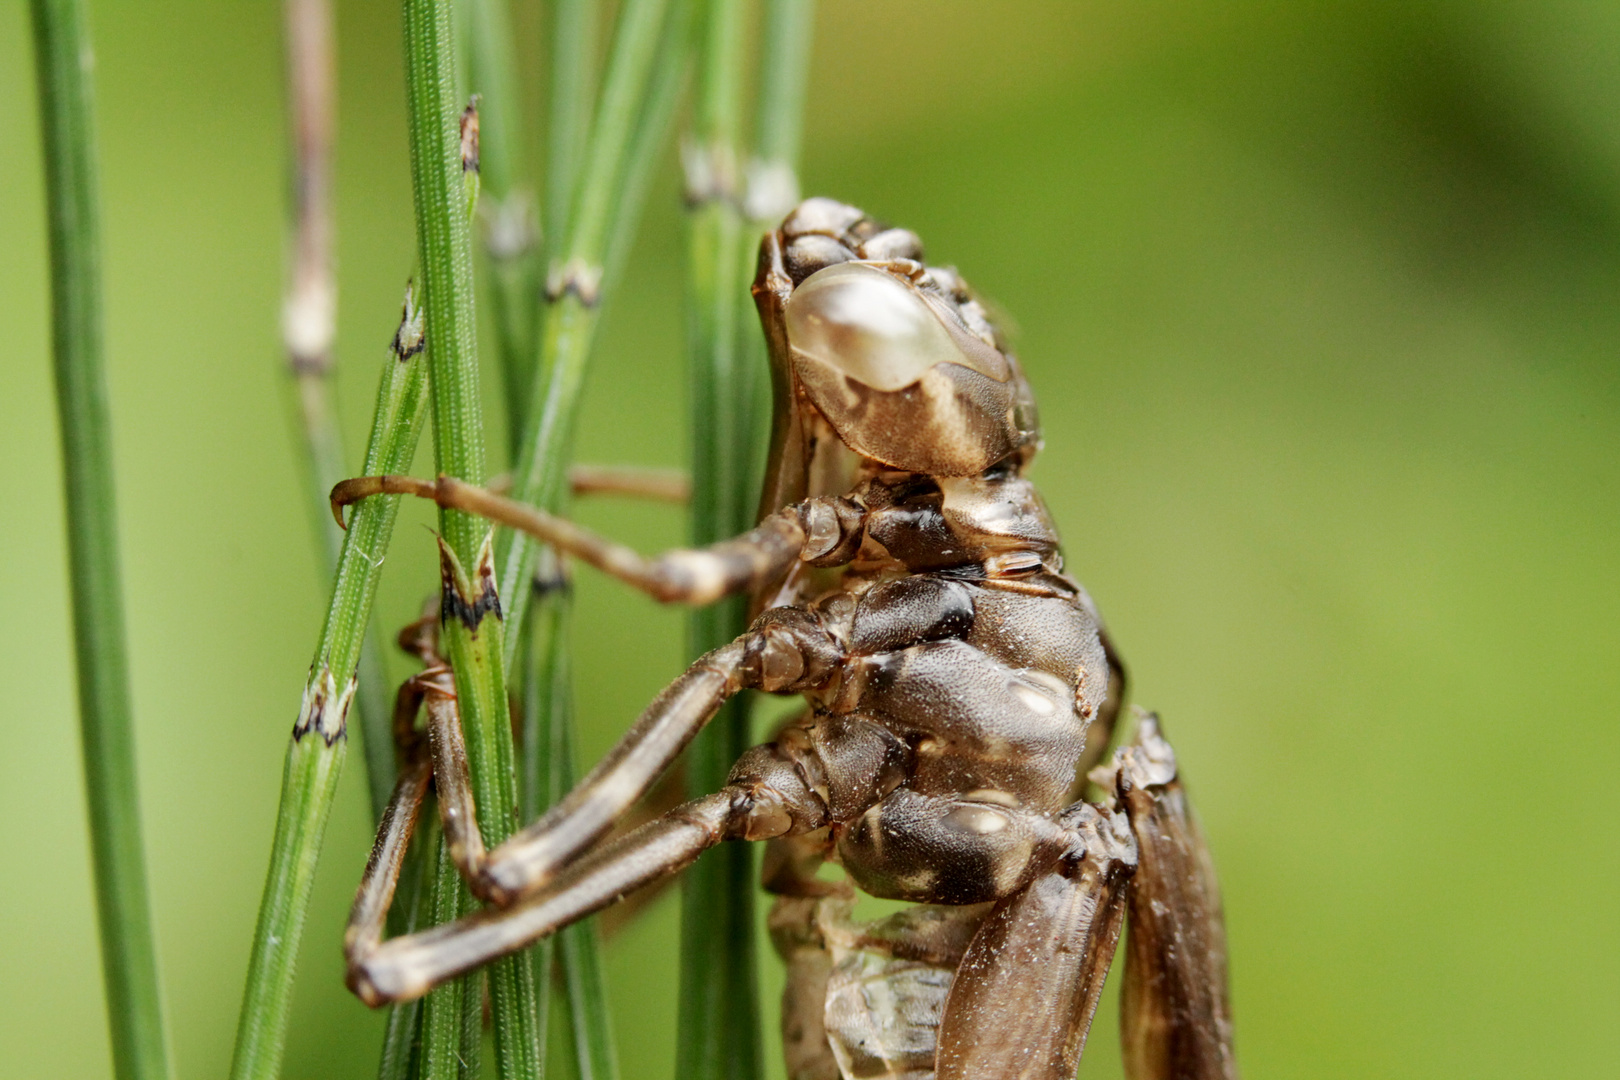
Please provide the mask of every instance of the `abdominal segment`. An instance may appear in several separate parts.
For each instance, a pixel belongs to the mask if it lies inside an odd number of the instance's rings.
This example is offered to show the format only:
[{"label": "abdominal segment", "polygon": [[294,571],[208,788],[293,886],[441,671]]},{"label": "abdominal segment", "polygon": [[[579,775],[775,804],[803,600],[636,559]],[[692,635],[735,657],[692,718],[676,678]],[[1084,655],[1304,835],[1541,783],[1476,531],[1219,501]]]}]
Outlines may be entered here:
[{"label": "abdominal segment", "polygon": [[988,912],[989,905],[957,906],[917,905],[880,920],[859,923],[852,916],[853,900],[843,896],[818,898],[779,896],[770,918],[772,939],[788,967],[782,1021],[789,1080],[932,1080],[939,1029],[950,987],[967,946]]}]

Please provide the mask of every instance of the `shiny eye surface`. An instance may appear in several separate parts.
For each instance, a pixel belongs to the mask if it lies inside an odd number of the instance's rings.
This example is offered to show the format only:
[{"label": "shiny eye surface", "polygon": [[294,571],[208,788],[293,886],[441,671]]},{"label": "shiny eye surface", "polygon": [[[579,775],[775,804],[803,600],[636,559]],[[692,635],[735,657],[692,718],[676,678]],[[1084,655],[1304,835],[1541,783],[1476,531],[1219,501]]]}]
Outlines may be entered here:
[{"label": "shiny eye surface", "polygon": [[793,292],[784,309],[787,335],[793,350],[820,362],[873,389],[892,393],[913,383],[938,363],[949,362],[976,369],[980,367],[943,323],[933,308],[914,288],[888,272],[860,262],[849,262],[823,268],[810,276]]}]

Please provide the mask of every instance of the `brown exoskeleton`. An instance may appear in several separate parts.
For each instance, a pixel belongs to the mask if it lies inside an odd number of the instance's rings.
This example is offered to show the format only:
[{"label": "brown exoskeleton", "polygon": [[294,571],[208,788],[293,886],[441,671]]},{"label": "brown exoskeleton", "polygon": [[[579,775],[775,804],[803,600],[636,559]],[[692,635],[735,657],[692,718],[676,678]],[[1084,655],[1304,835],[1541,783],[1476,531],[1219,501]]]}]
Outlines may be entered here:
[{"label": "brown exoskeleton", "polygon": [[[572,524],[451,479],[363,478],[338,486],[335,505],[381,491],[414,493],[518,527],[662,599],[701,603],[747,589],[757,615],[746,634],[694,662],[570,794],[532,825],[487,853],[477,831],[452,682],[441,665],[410,684],[427,709],[431,768],[453,857],[487,908],[453,923],[387,942],[378,939],[406,837],[429,778],[426,759],[405,770],[357,901],[348,942],[351,987],[369,1003],[403,999],[521,947],[683,867],[724,839],[766,840],[773,935],[790,968],[783,1025],[794,1080],[876,1077],[1065,1080],[1073,1076],[1123,921],[1130,921],[1123,1013],[1127,1063],[1132,1077],[1235,1077],[1219,900],[1210,863],[1177,781],[1174,757],[1150,715],[1108,767],[1093,769],[1112,738],[1125,676],[1085,590],[1063,574],[1056,530],[1025,471],[1040,444],[1033,398],[1019,367],[955,271],[924,265],[918,238],[828,199],[810,199],[764,238],[754,292],[770,347],[776,396],[772,446],[759,527],[732,541],[649,560]],[[746,688],[805,697],[808,713],[738,759],[727,785],[610,842],[603,839],[728,698]],[[866,893],[915,904],[878,924],[852,921],[850,885],[817,876],[829,859]],[[1103,793],[1093,803],[1078,798],[1087,769]]]}]

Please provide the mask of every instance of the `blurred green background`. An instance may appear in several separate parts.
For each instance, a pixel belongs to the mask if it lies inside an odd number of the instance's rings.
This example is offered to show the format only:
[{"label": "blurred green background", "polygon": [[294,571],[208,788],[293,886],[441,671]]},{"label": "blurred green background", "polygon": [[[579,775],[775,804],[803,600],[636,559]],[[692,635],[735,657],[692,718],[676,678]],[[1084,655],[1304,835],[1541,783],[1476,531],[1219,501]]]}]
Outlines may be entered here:
[{"label": "blurred green background", "polygon": [[[910,227],[1011,315],[1047,424],[1037,476],[1066,535],[1069,566],[1095,593],[1133,669],[1136,700],[1162,710],[1211,837],[1226,892],[1240,1056],[1248,1077],[1612,1077],[1620,1067],[1620,618],[1620,7],[1584,0],[1283,3],[822,1],[806,139],[804,185]],[[144,817],[178,1075],[210,1078],[226,1071],[287,736],[328,588],[316,569],[278,340],[284,177],[279,4],[93,3],[105,220],[108,340]],[[0,457],[11,463],[0,525],[0,652],[8,669],[0,791],[0,1074],[108,1076],[74,718],[56,438],[49,382],[42,199],[26,11],[10,3],[0,13],[0,286],[10,354],[0,395]],[[396,4],[340,4],[340,397],[354,458],[413,248]],[[637,263],[609,320],[580,438],[583,460],[682,464],[685,454],[678,190],[672,166],[654,199]],[[381,1022],[340,987],[339,930],[370,840],[357,752],[328,832],[286,1064],[287,1077],[365,1076],[373,1070]],[[587,756],[597,754],[683,661],[680,617],[589,576],[581,584],[579,684]],[[672,895],[609,946],[625,1077],[669,1077],[675,1012]],[[407,622],[434,584],[428,513],[414,507],[397,531],[380,610],[388,626]],[[580,515],[646,549],[678,542],[685,526],[671,509],[600,502]],[[1082,1077],[1118,1075],[1113,1012],[1104,1011]],[[538,60],[540,18],[520,1],[526,59]]]}]

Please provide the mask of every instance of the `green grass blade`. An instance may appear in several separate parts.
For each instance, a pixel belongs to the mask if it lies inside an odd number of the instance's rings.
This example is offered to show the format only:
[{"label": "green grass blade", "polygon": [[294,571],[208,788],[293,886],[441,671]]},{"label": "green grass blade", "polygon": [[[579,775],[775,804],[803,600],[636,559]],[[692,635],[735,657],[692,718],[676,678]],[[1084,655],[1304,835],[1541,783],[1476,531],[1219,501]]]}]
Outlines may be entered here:
[{"label": "green grass blade", "polygon": [[[571,786],[572,765],[567,743],[572,721],[566,636],[568,596],[565,580],[554,571],[543,578],[556,583],[531,610],[529,642],[531,663],[525,713],[525,815],[530,820]],[[690,3],[678,0],[671,9],[623,172],[617,214],[609,234],[603,288],[609,291],[628,252],[649,187],[655,161],[676,108],[689,56]],[[618,1074],[594,919],[540,943],[531,952],[538,981],[548,990],[554,954],[565,992],[556,1004],[572,1040],[572,1073],[593,1080],[617,1080]],[[572,362],[561,344],[569,341],[577,351],[579,369],[588,355],[594,323],[581,333],[548,336],[547,371]],[[594,319],[596,312],[578,303],[578,296],[571,293],[554,306],[551,314]],[[577,405],[577,382],[572,395],[562,405],[571,414]],[[560,461],[566,448],[554,446],[550,452]],[[570,325],[559,320],[549,326]]]},{"label": "green grass blade", "polygon": [[[472,575],[467,574],[446,541],[439,541],[445,601],[440,639],[455,675],[459,709],[480,826],[485,842],[493,848],[514,832],[517,803],[515,763],[509,710],[502,664],[503,624],[498,604],[494,605],[492,532],[485,532]],[[536,993],[531,964],[524,955],[516,955],[497,960],[489,969],[497,1067],[502,1078],[538,1076],[540,1068]]]},{"label": "green grass blade", "polygon": [[[486,260],[491,272],[485,284],[493,307],[505,394],[509,460],[516,453],[538,357],[537,334],[541,304],[539,239],[533,194],[526,185],[527,172],[511,23],[505,0],[465,0],[473,88],[480,96],[480,165],[485,204],[483,214]],[[548,938],[527,951],[534,998],[534,1039],[536,1059],[543,1063],[546,1055],[552,943]],[[540,768],[541,748],[527,731],[520,747],[519,801],[522,821],[534,818],[532,775]],[[507,669],[516,693],[528,703],[532,673],[514,667]],[[589,49],[574,42],[570,51],[574,66],[583,71]],[[527,640],[535,628],[518,622],[518,635]],[[530,706],[522,716],[530,724],[536,715]]]},{"label": "green grass blade", "polygon": [[765,0],[765,20],[761,38],[759,86],[754,155],[750,170],[748,210],[751,218],[775,224],[798,200],[796,180],[787,186],[788,194],[772,193],[777,207],[755,209],[754,195],[758,173],[785,169],[790,179],[796,172],[802,134],[804,106],[810,66],[815,10],[815,0]]},{"label": "green grass blade", "polygon": [[685,97],[684,91],[694,55],[695,4],[690,0],[674,0],[668,13],[668,21],[646,94],[646,104],[637,124],[623,172],[619,200],[620,210],[609,232],[603,264],[603,293],[611,295],[631,253],[648,197],[676,113]]},{"label": "green grass blade", "polygon": [[[352,512],[330,598],[285,765],[276,832],[249,965],[231,1074],[234,1080],[266,1080],[277,1076],[285,1041],[295,964],[322,839],[347,747],[346,721],[364,634],[398,508],[399,496],[375,496],[362,501]],[[426,365],[422,350],[422,317],[408,288],[402,322],[382,371],[364,473],[407,471],[415,452],[426,402]]]},{"label": "green grass blade", "polygon": [[[550,582],[530,609],[530,671],[525,716],[525,816],[533,818],[572,784],[572,761],[567,745],[572,723],[567,634],[569,599],[566,582],[554,564],[542,568],[536,579]],[[603,263],[602,290],[609,295],[629,253],[663,144],[679,102],[691,53],[691,3],[677,0],[665,14],[666,22],[623,167],[616,215],[609,229]],[[556,1006],[571,1037],[573,1054],[568,1057],[574,1075],[610,1080],[618,1075],[594,920],[542,942],[534,951],[537,977],[549,984],[553,950],[565,992]],[[576,65],[572,71],[557,71],[554,84],[554,124],[558,100],[567,102],[568,122],[582,125],[589,114],[588,65]],[[579,5],[565,0],[557,12],[558,51],[564,35],[575,35],[579,54],[589,54],[578,39],[594,28],[595,4]],[[566,133],[552,131],[553,179],[572,186],[572,175],[555,164],[572,153]],[[591,337],[588,333],[570,339],[587,355]],[[569,294],[558,305],[573,304],[579,297]],[[559,351],[547,351],[552,371]]]},{"label": "green grass blade", "polygon": [[[664,133],[640,122],[662,106],[648,99],[650,90],[662,87],[653,77],[667,42],[685,45],[685,0],[625,0],[615,32],[605,80],[573,209],[568,218],[568,234],[548,272],[549,303],[541,331],[541,368],[535,379],[522,447],[514,464],[513,497],[544,508],[557,509],[565,494],[563,483],[584,376],[604,296],[604,262],[621,216],[631,211],[625,198],[630,166],[645,139],[661,140]],[[538,545],[525,536],[503,531],[497,559],[514,623],[520,622],[529,602],[528,590],[515,585],[532,577]]]},{"label": "green grass blade", "polygon": [[[436,471],[479,485],[485,474],[470,230],[465,212],[469,177],[476,177],[476,147],[463,143],[463,104],[458,97],[451,0],[406,0],[404,8],[408,116],[419,255],[423,272],[427,338],[432,376]],[[477,517],[442,508],[439,516],[445,611],[440,640],[454,673],[480,828],[491,849],[513,832],[517,799],[510,716],[505,684],[504,625],[496,595],[490,530]],[[514,955],[489,966],[497,1067],[503,1080],[540,1075],[534,976],[526,958]]]},{"label": "green grass blade", "polygon": [[[746,231],[738,250],[743,280],[750,279],[757,264],[757,237],[778,225],[801,199],[797,171],[804,103],[809,73],[815,9],[814,0],[766,0],[760,52],[759,86],[754,153],[746,171],[743,211]],[[738,430],[739,459],[748,463],[748,476],[757,475],[763,466],[769,424],[771,391],[765,339],[747,303],[736,321],[737,397],[752,403],[751,430]]]},{"label": "green grass blade", "polygon": [[141,835],[116,525],[109,416],[103,358],[98,189],[92,110],[91,45],[83,5],[75,0],[36,0],[32,7],[45,168],[51,273],[53,354],[64,470],[68,549],[82,749],[104,981],[115,1074],[123,1080],[159,1080],[170,1073]]},{"label": "green grass blade", "polygon": [[607,238],[616,218],[625,163],[629,158],[641,115],[646,111],[646,93],[664,32],[670,0],[626,0],[620,14],[599,105],[568,221],[567,243],[563,252],[565,285],[593,291],[592,272],[600,268]]},{"label": "green grass blade", "polygon": [[574,1073],[582,1080],[617,1080],[620,1075],[602,966],[600,934],[596,920],[591,918],[566,928],[557,935],[557,963],[564,990],[563,1003],[571,1042]]},{"label": "green grass blade", "polygon": [[331,668],[323,665],[308,686],[285,764],[270,870],[263,896],[239,1025],[232,1074],[236,1079],[277,1077],[284,1045],[297,955],[324,830],[347,751],[345,720],[355,686],[352,678],[340,686]]},{"label": "green grass blade", "polygon": [[[533,821],[561,795],[554,770],[553,721],[557,709],[566,707],[568,656],[561,637],[565,630],[570,586],[550,549],[545,550],[533,586],[539,595],[527,610],[523,657],[526,668],[524,685],[522,803],[524,821]],[[538,1006],[545,1031],[544,1046],[549,1042],[554,1013],[566,1018],[566,1000],[553,992],[557,937],[553,935],[542,939],[528,951],[539,994]]]},{"label": "green grass blade", "polygon": [[[744,8],[741,0],[709,0],[698,67],[694,131],[684,155],[689,207],[690,342],[692,373],[692,541],[700,546],[742,532],[753,522],[754,384],[739,368],[738,326],[747,292],[739,177]],[[682,878],[681,970],[676,1075],[697,1080],[735,1080],[762,1075],[763,1066],[753,908],[756,885],[752,853],[747,845],[724,845],[705,854]],[[733,761],[751,743],[745,700],[725,707],[687,751],[689,794],[706,794],[723,786]],[[700,654],[734,638],[745,627],[745,602],[738,598],[693,612],[689,624],[690,653]]]},{"label": "green grass blade", "polygon": [[[557,962],[562,981],[576,1071],[581,1080],[618,1080],[619,1070],[602,965],[600,936],[597,920],[593,917],[564,928],[557,936]],[[565,767],[558,774],[564,789],[572,784],[573,774],[570,761],[564,757]],[[571,721],[565,714],[558,724],[566,744]]]},{"label": "green grass blade", "polygon": [[[537,632],[532,643],[533,687],[530,713],[537,719],[531,726],[533,737],[545,747],[546,775],[535,777],[535,808],[550,804],[571,789],[574,781],[572,696],[569,675],[571,656],[569,645],[570,587],[556,567],[548,567],[547,586],[530,611]],[[583,1080],[617,1080],[619,1074],[600,955],[599,933],[594,917],[562,929],[555,937],[556,966],[564,991],[559,1011],[570,1039],[572,1074]]]},{"label": "green grass blade", "polygon": [[549,229],[548,258],[557,259],[568,236],[568,219],[573,203],[574,191],[591,126],[594,67],[601,13],[599,0],[557,0],[551,7],[551,72],[547,134],[546,221]]},{"label": "green grass blade", "polygon": [[[759,105],[756,117],[755,151],[746,172],[746,188],[743,199],[744,231],[738,248],[743,282],[751,279],[757,262],[757,240],[762,233],[776,226],[801,199],[797,173],[803,111],[813,42],[815,0],[766,0],[759,77]],[[737,398],[752,403],[753,412],[736,431],[738,460],[752,463],[743,471],[750,482],[762,465],[764,422],[769,415],[766,343],[749,304],[743,302],[736,315]]]},{"label": "green grass blade", "polygon": [[[476,324],[472,283],[471,228],[463,209],[467,200],[461,124],[465,102],[458,96],[451,0],[407,0],[404,6],[408,114],[419,263],[423,282],[422,299],[431,372],[436,463],[441,472],[478,485],[485,477],[485,459],[478,387]],[[464,564],[471,564],[486,529],[473,515],[451,510],[440,514],[443,536]]]},{"label": "green grass blade", "polygon": [[[465,1002],[469,995],[479,999],[478,1007],[481,1011],[482,972],[476,972],[434,988],[423,1000],[417,1076],[425,1080],[461,1080],[467,1057],[478,1058],[482,1041],[477,1036],[467,1041],[465,1029]],[[432,866],[432,885],[429,912],[431,925],[452,921],[475,904],[451,859],[441,835],[436,845]]]},{"label": "green grass blade", "polygon": [[525,150],[522,102],[518,84],[508,0],[463,0],[472,93],[478,94],[480,127],[480,212],[488,289],[507,410],[508,458],[513,454],[522,431],[522,408],[527,402],[535,364],[540,303],[539,225]]},{"label": "green grass blade", "polygon": [[[482,1064],[485,972],[479,969],[459,979],[464,985],[461,1002],[461,1020],[459,1034],[460,1054],[458,1058],[457,1080],[478,1080],[482,1072]],[[479,906],[468,893],[462,914],[469,914]]]}]

